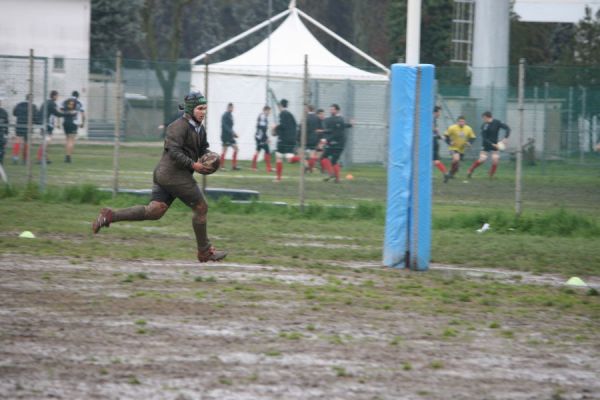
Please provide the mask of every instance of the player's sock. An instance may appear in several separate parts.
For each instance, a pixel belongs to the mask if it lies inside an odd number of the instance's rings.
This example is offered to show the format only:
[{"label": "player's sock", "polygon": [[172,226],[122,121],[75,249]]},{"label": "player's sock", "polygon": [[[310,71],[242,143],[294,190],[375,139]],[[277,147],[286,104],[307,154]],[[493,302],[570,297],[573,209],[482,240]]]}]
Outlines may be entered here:
[{"label": "player's sock", "polygon": [[497,169],[498,165],[498,163],[495,163],[493,162],[489,171],[489,177],[493,177]]},{"label": "player's sock", "polygon": [[294,156],[290,158],[289,162],[292,163],[296,163],[300,162],[301,158],[300,156],[296,155],[294,155]]},{"label": "player's sock", "polygon": [[310,171],[312,173],[314,168],[317,161],[317,158],[315,157],[310,157],[308,161],[309,172]]},{"label": "player's sock", "polygon": [[220,165],[222,169],[223,168],[225,167],[225,153],[224,151],[221,155]]},{"label": "player's sock", "polygon": [[276,166],[277,180],[281,180],[283,167],[283,161],[280,159],[279,158],[276,162]]},{"label": "player's sock", "polygon": [[117,210],[112,210],[112,218],[111,222],[124,221],[141,221],[146,219],[146,207],[139,205],[137,206],[133,206],[128,208]]},{"label": "player's sock", "polygon": [[321,171],[322,172],[327,172],[325,159],[323,157],[320,161]]},{"label": "player's sock", "polygon": [[475,160],[477,161],[474,161],[470,168],[468,170],[468,174],[472,174],[474,170],[482,164],[483,163],[479,160]]},{"label": "player's sock", "polygon": [[20,144],[21,143],[17,142],[13,144],[12,155],[13,159],[15,157],[18,157],[20,152]]},{"label": "player's sock", "polygon": [[339,182],[340,180],[340,173],[341,169],[340,165],[336,163],[333,167],[333,169],[335,177],[336,182]]},{"label": "player's sock", "polygon": [[271,156],[269,153],[265,153],[264,159],[266,164],[267,170],[268,173],[272,172],[271,160]]},{"label": "player's sock", "polygon": [[451,169],[450,173],[451,175],[455,175],[458,172],[459,168],[459,161],[453,161],[451,165]]},{"label": "player's sock", "polygon": [[23,144],[22,159],[24,163],[27,159],[29,154],[29,147],[28,143]]},{"label": "player's sock", "polygon": [[[257,168],[257,163],[258,153],[255,153],[252,160],[252,167],[250,167],[254,170],[258,169]],[[265,157],[266,159],[266,154]]]},{"label": "player's sock", "polygon": [[436,159],[434,163],[436,167],[437,168],[445,175],[447,174],[447,170],[445,166],[441,161],[437,160]]},{"label": "player's sock", "polygon": [[44,146],[40,145],[37,152],[37,161],[41,161],[42,160],[43,152],[43,147]]},{"label": "player's sock", "polygon": [[235,151],[233,152],[232,161],[232,169],[236,169],[237,167],[237,151]]},{"label": "player's sock", "polygon": [[330,177],[335,175],[334,174],[333,167],[330,160],[328,158],[324,158],[322,161],[322,164],[324,169],[328,174]]}]

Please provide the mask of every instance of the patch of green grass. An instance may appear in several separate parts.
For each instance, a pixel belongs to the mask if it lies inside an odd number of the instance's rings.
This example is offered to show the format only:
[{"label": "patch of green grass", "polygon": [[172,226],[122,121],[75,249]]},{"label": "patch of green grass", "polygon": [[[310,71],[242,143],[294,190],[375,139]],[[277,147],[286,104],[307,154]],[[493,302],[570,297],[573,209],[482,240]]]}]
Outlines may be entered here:
[{"label": "patch of green grass", "polygon": [[134,375],[133,375],[128,378],[127,383],[128,383],[132,385],[140,385],[141,383],[139,379]]},{"label": "patch of green grass", "polygon": [[333,366],[332,368],[336,374],[337,377],[349,377],[353,376],[343,367],[339,366]]},{"label": "patch of green grass", "polygon": [[270,350],[263,353],[267,356],[272,357],[276,357],[281,356],[282,353],[280,351],[276,350]]},{"label": "patch of green grass", "polygon": [[145,326],[147,324],[146,320],[142,319],[139,319],[135,321],[135,324],[139,326]]},{"label": "patch of green grass", "polygon": [[500,323],[494,321],[489,324],[489,328],[492,329],[499,329],[501,327]]},{"label": "patch of green grass", "polygon": [[299,332],[280,332],[279,335],[280,338],[282,338],[290,340],[299,340],[303,338],[303,335]]},{"label": "patch of green grass", "polygon": [[402,337],[400,336],[396,336],[390,341],[390,345],[395,346],[399,345],[402,341]]},{"label": "patch of green grass", "polygon": [[456,337],[458,335],[458,331],[452,328],[446,328],[443,333],[443,337],[448,338],[452,337]]},{"label": "patch of green grass", "polygon": [[444,368],[444,364],[443,362],[438,360],[433,360],[429,365],[430,368],[433,369],[440,369]]},{"label": "patch of green grass", "polygon": [[219,383],[223,385],[227,385],[229,386],[233,384],[233,383],[232,379],[222,376],[220,377],[219,378]]},{"label": "patch of green grass", "polygon": [[501,335],[505,338],[511,339],[515,336],[513,331],[509,330],[503,330],[502,332],[501,330]]},{"label": "patch of green grass", "polygon": [[409,371],[412,370],[412,366],[410,362],[404,362],[402,365],[402,369],[405,371]]}]

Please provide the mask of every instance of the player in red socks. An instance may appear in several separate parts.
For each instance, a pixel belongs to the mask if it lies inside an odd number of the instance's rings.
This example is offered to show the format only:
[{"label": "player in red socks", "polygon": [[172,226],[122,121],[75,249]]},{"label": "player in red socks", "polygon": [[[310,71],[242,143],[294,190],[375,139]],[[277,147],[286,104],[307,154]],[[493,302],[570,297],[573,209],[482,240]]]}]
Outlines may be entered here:
[{"label": "player in red socks", "polygon": [[308,159],[306,167],[307,170],[312,173],[318,160],[317,149],[319,142],[319,130],[322,126],[321,121],[315,111],[314,105],[307,105],[306,132],[306,145],[305,149],[307,153]]},{"label": "player in red socks", "polygon": [[[16,126],[15,130],[16,134],[16,140],[13,146],[12,155],[12,159],[14,164],[18,163],[19,159],[19,155],[22,146],[22,161],[24,164],[28,156],[28,144],[27,146],[28,138],[28,103],[31,95],[27,95],[26,100],[17,104],[13,110],[13,114],[16,118]],[[36,105],[32,104],[33,123],[35,124],[39,114]]]},{"label": "player in red socks", "polygon": [[229,147],[232,147],[233,151],[232,162],[232,170],[237,170],[241,169],[237,165],[238,148],[236,138],[239,136],[233,131],[234,122],[232,113],[234,109],[234,104],[228,103],[226,112],[222,115],[221,124],[221,136],[222,144],[221,167],[224,171],[226,153]]},{"label": "player in red socks", "polygon": [[441,107],[435,105],[433,112],[433,160],[434,166],[440,170],[444,176],[444,183],[447,183],[450,177],[446,168],[444,164],[441,162],[439,152],[439,141],[441,138],[438,127],[437,122],[441,112]]},{"label": "player in red socks", "polygon": [[286,99],[282,99],[278,105],[280,111],[279,116],[279,124],[273,128],[273,135],[277,137],[276,164],[276,171],[277,175],[276,182],[280,182],[282,178],[283,165],[283,161],[286,157],[290,162],[299,161],[300,157],[294,154],[296,146],[297,128],[297,124],[295,118],[288,110],[288,102]]},{"label": "player in red socks", "polygon": [[270,114],[271,108],[268,106],[264,106],[262,111],[259,115],[257,119],[256,131],[255,136],[256,146],[256,150],[252,160],[252,170],[255,171],[257,170],[257,161],[261,150],[264,150],[264,160],[266,164],[266,168],[268,173],[272,172],[271,161],[271,155],[269,145],[269,141],[267,133],[268,125],[268,118]]},{"label": "player in red socks", "polygon": [[[486,161],[490,152],[492,153],[492,164],[489,173],[489,177],[492,179],[497,169],[500,157],[499,152],[499,143],[501,142],[504,146],[511,131],[509,126],[496,119],[494,119],[490,111],[487,111],[482,114],[483,123],[481,128],[482,144],[482,150],[479,159],[474,162],[468,170],[467,178],[471,178],[474,170]],[[505,131],[505,135],[503,139],[499,142],[499,132],[501,128]]]},{"label": "player in red socks", "polygon": [[322,163],[324,170],[328,173],[328,177],[323,180],[328,181],[334,179],[334,183],[339,183],[341,167],[339,164],[339,159],[344,149],[345,141],[345,128],[350,128],[354,125],[351,123],[346,123],[340,113],[340,107],[336,104],[332,104],[330,107],[330,117],[327,118],[324,123],[325,128],[323,131],[326,136],[327,143],[323,154]]}]

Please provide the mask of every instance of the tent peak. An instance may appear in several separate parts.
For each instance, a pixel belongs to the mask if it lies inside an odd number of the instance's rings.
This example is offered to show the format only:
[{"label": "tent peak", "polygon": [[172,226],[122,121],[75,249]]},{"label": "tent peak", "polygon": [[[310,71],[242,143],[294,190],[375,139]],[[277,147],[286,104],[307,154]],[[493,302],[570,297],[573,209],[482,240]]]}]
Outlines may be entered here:
[{"label": "tent peak", "polygon": [[289,7],[287,7],[291,10],[296,8],[296,0],[290,0]]}]

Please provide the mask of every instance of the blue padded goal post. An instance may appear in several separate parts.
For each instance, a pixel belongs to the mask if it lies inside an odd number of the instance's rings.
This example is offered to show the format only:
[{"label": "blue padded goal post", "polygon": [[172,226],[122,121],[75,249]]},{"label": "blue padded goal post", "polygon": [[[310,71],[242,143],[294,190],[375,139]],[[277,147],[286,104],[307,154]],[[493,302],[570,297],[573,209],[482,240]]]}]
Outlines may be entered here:
[{"label": "blue padded goal post", "polygon": [[384,265],[391,267],[427,270],[430,261],[431,247],[432,166],[432,115],[434,104],[434,89],[435,69],[433,65],[426,65],[411,66],[403,64],[393,64],[391,70],[388,175],[386,220],[383,259]]}]

